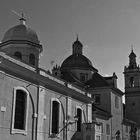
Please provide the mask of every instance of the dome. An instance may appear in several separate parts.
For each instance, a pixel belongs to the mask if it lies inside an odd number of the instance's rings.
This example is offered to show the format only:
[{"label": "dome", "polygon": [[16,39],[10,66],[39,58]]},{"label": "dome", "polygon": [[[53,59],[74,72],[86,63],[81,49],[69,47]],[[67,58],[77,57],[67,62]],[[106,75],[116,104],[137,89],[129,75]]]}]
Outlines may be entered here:
[{"label": "dome", "polygon": [[62,70],[67,69],[80,69],[83,70],[81,69],[86,70],[92,70],[97,71],[97,69],[95,69],[92,65],[91,61],[86,57],[84,55],[78,54],[73,54],[71,55],[67,58],[65,59],[61,66],[61,68]]},{"label": "dome", "polygon": [[3,38],[2,42],[5,42],[11,40],[24,40],[39,44],[39,42],[36,32],[29,28],[27,25],[23,24],[18,24],[20,25],[17,25],[9,29],[5,34]]}]

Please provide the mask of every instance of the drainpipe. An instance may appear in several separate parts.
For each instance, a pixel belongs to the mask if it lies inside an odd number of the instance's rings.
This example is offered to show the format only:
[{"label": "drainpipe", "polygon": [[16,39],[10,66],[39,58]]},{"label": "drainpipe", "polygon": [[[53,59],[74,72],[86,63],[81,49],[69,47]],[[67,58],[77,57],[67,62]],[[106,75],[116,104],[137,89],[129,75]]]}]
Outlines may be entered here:
[{"label": "drainpipe", "polygon": [[[35,112],[35,107],[33,99],[31,94],[28,90],[30,100],[31,100],[32,107],[33,111],[32,118],[32,140],[34,140],[34,125],[36,116],[34,115],[36,115]],[[26,90],[27,88],[28,87],[33,84],[30,84],[26,86]]]},{"label": "drainpipe", "polygon": [[[67,120],[68,122],[68,117],[67,119],[68,115],[68,97],[66,97],[66,124],[68,123]],[[67,140],[67,133],[68,129],[67,124],[66,126],[66,140]]]},{"label": "drainpipe", "polygon": [[[35,133],[35,140],[37,140],[37,138],[38,134],[37,136],[38,130],[38,116],[39,110],[38,112],[39,104],[39,84],[38,82],[37,91],[37,100],[36,111],[37,117],[36,115],[36,120]],[[39,74],[39,68],[37,68],[37,74]]]}]

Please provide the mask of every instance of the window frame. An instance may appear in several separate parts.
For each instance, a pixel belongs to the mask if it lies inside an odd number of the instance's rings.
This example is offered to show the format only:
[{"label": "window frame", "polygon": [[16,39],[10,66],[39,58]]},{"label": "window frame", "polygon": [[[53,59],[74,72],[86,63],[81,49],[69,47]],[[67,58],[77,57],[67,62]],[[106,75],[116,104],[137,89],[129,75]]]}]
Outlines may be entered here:
[{"label": "window frame", "polygon": [[29,56],[29,64],[32,64],[30,65],[35,66],[36,60],[34,59],[36,59],[34,54],[32,53],[30,53]]},{"label": "window frame", "polygon": [[[81,132],[82,131],[82,123],[83,123],[83,109],[80,106],[76,106],[76,113],[75,113],[75,116],[77,116],[78,117],[78,115],[77,115],[77,111],[79,109],[81,110],[81,126],[80,126],[80,131],[77,131],[77,123],[78,121],[76,121],[76,130],[77,132]],[[79,119],[79,118],[78,118]]]},{"label": "window frame", "polygon": [[101,140],[101,135],[96,134],[96,140]]},{"label": "window frame", "polygon": [[[51,104],[50,109],[50,131],[49,132],[50,136],[55,135],[57,135],[57,137],[60,137],[60,133],[59,132],[60,132],[61,124],[61,102],[56,98],[52,98],[51,101],[50,106]],[[51,105],[53,105],[53,101],[57,101],[59,104],[59,119],[58,128],[58,133],[52,133],[52,110],[53,106]]]},{"label": "window frame", "polygon": [[[94,104],[99,105],[101,104],[101,94],[92,94],[92,98],[95,100]],[[96,98],[98,97],[99,98],[99,102],[97,102]]]},{"label": "window frame", "polygon": [[88,74],[86,73],[82,73],[81,71],[80,75],[80,79],[83,83],[84,82],[88,80]]},{"label": "window frame", "polygon": [[110,124],[106,124],[106,135],[110,135],[110,130],[111,132],[110,128]]},{"label": "window frame", "polygon": [[[29,103],[29,91],[23,87],[19,86],[15,87],[14,86],[14,90],[13,95],[14,93],[13,98],[13,102],[12,117],[11,132],[11,134],[22,134],[27,135],[27,131],[28,117]],[[23,91],[26,95],[26,101],[25,106],[26,104],[25,111],[25,116],[24,121],[25,129],[16,129],[14,128],[15,118],[15,114],[16,102],[16,98],[17,90],[19,90]]]},{"label": "window frame", "polygon": [[133,76],[131,76],[130,79],[130,87],[135,87],[135,80]]},{"label": "window frame", "polygon": [[16,51],[15,53],[14,51],[14,57],[15,57],[20,60],[22,60],[22,53],[20,51]]}]

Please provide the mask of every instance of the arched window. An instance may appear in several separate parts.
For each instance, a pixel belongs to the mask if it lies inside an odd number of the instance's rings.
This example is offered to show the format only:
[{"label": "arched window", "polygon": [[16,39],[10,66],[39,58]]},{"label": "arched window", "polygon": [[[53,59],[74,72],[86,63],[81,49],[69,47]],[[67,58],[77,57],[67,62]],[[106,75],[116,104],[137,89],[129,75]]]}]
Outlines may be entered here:
[{"label": "arched window", "polygon": [[29,95],[27,91],[22,87],[16,87],[14,90],[14,94],[13,107],[13,111],[12,126],[12,133],[24,133],[24,135],[27,131],[27,123],[28,105]]},{"label": "arched window", "polygon": [[82,109],[78,108],[77,109],[77,115],[78,119],[77,124],[77,131],[80,132],[81,132],[82,119]]},{"label": "arched window", "polygon": [[35,65],[35,55],[31,53],[29,56],[29,62],[31,65]]},{"label": "arched window", "polygon": [[51,128],[50,132],[52,132],[49,134],[58,134],[59,133],[60,119],[60,103],[58,99],[52,99],[51,102]]},{"label": "arched window", "polygon": [[18,51],[14,53],[14,56],[19,59],[22,59],[22,55],[20,51],[19,53]]},{"label": "arched window", "polygon": [[134,87],[134,77],[130,77],[130,86],[133,87]]}]

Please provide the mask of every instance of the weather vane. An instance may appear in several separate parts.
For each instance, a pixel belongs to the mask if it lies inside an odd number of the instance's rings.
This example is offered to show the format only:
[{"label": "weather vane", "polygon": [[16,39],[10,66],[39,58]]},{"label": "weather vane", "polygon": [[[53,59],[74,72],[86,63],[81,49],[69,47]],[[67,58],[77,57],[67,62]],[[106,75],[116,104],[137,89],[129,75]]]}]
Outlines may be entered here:
[{"label": "weather vane", "polygon": [[133,44],[131,44],[131,51],[133,51]]},{"label": "weather vane", "polygon": [[20,14],[14,10],[11,10],[11,12],[12,12],[19,17],[21,18],[19,19],[21,24],[25,24],[26,18],[25,20],[25,16],[23,12]]}]

